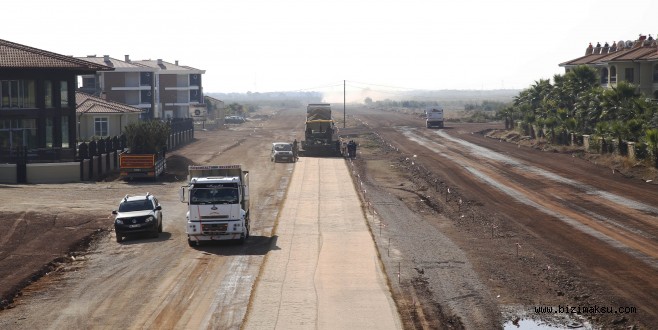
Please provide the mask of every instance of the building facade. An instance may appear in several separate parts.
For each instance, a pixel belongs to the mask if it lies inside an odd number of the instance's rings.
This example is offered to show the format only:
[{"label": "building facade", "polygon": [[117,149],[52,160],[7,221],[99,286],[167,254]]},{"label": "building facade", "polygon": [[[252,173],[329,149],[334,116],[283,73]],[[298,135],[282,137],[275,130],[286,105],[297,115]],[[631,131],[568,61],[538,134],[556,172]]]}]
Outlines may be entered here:
[{"label": "building facade", "polygon": [[203,103],[203,97],[202,76],[206,71],[186,66],[180,66],[177,61],[170,63],[161,59],[134,61],[127,54],[123,61],[105,55],[101,57],[91,55],[77,58],[114,68],[113,72],[102,72],[80,76],[81,84],[80,91],[92,95],[138,108],[143,110],[140,118],[145,120],[154,119],[189,118],[190,108]]},{"label": "building facade", "polygon": [[171,63],[159,59],[155,60],[145,60],[132,62],[155,70],[155,103],[157,118],[171,119],[172,118],[190,118],[190,105],[195,105],[204,104],[202,78],[205,71],[186,66],[179,65],[178,61]]},{"label": "building facade", "polygon": [[0,39],[0,103],[0,159],[10,162],[15,160],[14,156],[22,151],[27,151],[30,161],[35,162],[45,159],[54,160],[75,159],[77,134],[75,90],[77,86],[77,76],[93,74],[100,71],[112,71],[111,67],[90,62],[7,41]]},{"label": "building facade", "polygon": [[141,114],[143,110],[117,102],[110,101],[81,92],[76,92],[78,132],[78,141],[89,141],[95,138],[104,138],[118,136],[124,133],[124,128],[129,124],[138,122]]},{"label": "building facade", "polygon": [[567,72],[571,69],[580,65],[587,65],[597,70],[601,86],[606,87],[613,87],[620,81],[627,81],[637,86],[639,91],[649,98],[658,99],[658,44],[651,35],[647,36],[640,35],[637,40],[621,40],[610,44],[606,42],[603,46],[599,43],[595,46],[589,45],[586,49],[584,56],[560,64]]}]

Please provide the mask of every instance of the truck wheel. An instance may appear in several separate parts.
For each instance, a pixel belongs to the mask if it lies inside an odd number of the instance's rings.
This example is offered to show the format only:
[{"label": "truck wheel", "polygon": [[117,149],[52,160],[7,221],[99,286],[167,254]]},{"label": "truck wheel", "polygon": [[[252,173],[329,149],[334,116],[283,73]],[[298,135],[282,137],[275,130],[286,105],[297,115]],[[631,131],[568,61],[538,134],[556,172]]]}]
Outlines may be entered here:
[{"label": "truck wheel", "polygon": [[188,245],[191,247],[195,247],[199,246],[199,243],[197,242],[193,242],[188,236]]},{"label": "truck wheel", "polygon": [[163,232],[163,226],[161,221],[158,227],[158,232],[161,233]]},{"label": "truck wheel", "polygon": [[123,239],[121,235],[117,233],[116,236],[116,242],[120,243],[124,240]]}]

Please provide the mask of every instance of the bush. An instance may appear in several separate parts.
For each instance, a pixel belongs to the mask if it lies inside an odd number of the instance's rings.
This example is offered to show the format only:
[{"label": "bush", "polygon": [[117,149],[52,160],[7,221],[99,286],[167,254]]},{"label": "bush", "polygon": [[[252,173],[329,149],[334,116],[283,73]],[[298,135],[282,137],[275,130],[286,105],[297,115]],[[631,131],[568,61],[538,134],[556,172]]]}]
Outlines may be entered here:
[{"label": "bush", "polygon": [[167,141],[169,137],[171,129],[168,123],[157,120],[151,120],[128,124],[125,129],[126,143],[131,153],[139,154],[140,153],[158,153],[166,148]]}]

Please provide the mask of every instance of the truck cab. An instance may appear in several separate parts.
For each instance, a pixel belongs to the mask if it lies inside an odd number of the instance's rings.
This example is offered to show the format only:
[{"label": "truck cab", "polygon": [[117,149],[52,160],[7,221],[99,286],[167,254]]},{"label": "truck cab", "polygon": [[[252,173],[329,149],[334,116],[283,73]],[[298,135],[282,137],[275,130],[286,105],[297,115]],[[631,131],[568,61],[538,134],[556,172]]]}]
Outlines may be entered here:
[{"label": "truck cab", "polygon": [[426,111],[426,127],[429,128],[442,128],[444,127],[444,123],[443,108],[439,107],[431,107],[433,108],[428,108]]},{"label": "truck cab", "polygon": [[241,165],[212,165],[208,166],[189,166],[189,172],[188,185],[180,188],[180,201],[188,204],[186,232],[188,236],[188,245],[197,246],[206,241],[238,240],[243,244],[249,236],[249,194],[248,171],[242,171]]}]

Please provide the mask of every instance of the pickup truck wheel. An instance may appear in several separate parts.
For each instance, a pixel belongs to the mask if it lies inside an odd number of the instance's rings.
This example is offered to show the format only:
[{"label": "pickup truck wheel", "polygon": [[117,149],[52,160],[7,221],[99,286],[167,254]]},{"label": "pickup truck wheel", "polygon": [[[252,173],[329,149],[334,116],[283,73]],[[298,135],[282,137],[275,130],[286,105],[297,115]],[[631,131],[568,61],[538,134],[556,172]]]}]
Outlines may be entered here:
[{"label": "pickup truck wheel", "polygon": [[116,236],[116,242],[120,243],[124,240],[123,239],[121,235],[117,233]]},{"label": "pickup truck wheel", "polygon": [[162,233],[163,231],[163,226],[161,221],[158,227],[158,233]]},{"label": "pickup truck wheel", "polygon": [[243,232],[240,237],[239,240],[239,244],[244,244],[246,241],[248,234]]},{"label": "pickup truck wheel", "polygon": [[197,247],[198,245],[198,243],[194,242],[189,238],[188,239],[188,245],[191,247]]}]

